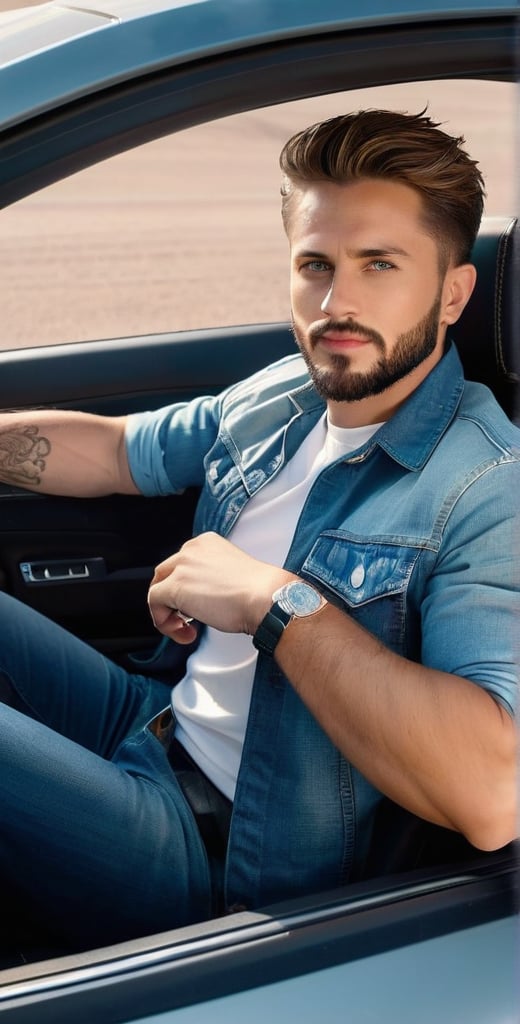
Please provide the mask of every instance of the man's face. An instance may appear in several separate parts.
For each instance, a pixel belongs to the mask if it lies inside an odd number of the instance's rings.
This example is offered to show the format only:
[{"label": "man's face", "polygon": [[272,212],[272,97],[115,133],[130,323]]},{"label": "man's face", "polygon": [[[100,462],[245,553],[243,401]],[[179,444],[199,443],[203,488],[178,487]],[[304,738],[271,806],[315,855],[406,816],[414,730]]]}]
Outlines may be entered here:
[{"label": "man's face", "polygon": [[291,251],[291,300],[295,335],[318,391],[326,398],[337,425],[384,420],[430,371],[442,354],[445,332],[442,320],[442,286],[437,245],[422,223],[420,195],[404,184],[376,179],[365,179],[346,185],[322,182],[303,187],[292,197],[289,236]]}]

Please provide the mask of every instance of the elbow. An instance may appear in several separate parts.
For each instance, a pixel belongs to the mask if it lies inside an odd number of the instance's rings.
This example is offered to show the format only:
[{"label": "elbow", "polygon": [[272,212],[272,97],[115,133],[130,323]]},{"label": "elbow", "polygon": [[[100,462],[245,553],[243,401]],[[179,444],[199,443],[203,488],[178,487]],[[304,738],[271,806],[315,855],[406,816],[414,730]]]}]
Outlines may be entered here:
[{"label": "elbow", "polygon": [[497,827],[490,827],[485,830],[481,830],[474,834],[467,834],[466,837],[471,844],[476,848],[484,852],[495,852],[506,847],[518,837],[519,831],[516,822],[514,828],[508,827],[502,823]]},{"label": "elbow", "polygon": [[520,777],[518,773],[518,736],[515,722],[501,709],[503,727],[500,734],[500,746],[495,748],[495,758],[487,760],[485,771],[481,777],[484,781],[481,786],[475,785],[473,789],[473,798],[471,802],[472,814],[471,822],[466,818],[466,827],[461,830],[472,845],[485,852],[492,852],[503,848],[515,840],[520,836]]},{"label": "elbow", "polygon": [[485,852],[493,852],[503,848],[519,837],[520,833],[520,825],[518,795],[518,789],[516,784],[510,788],[507,798],[500,800],[494,799],[493,805],[487,809],[487,813],[482,813],[484,808],[480,807],[478,816],[463,830],[465,837],[474,847]]}]

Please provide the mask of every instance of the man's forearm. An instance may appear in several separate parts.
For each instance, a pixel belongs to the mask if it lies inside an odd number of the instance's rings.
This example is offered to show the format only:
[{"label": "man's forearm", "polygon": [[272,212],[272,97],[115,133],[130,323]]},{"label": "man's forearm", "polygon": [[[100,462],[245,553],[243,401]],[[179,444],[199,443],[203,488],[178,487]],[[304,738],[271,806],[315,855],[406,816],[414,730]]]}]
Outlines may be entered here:
[{"label": "man's forearm", "polygon": [[462,832],[476,846],[483,849],[500,848],[517,834],[516,756],[515,727],[507,713],[482,688],[463,678],[427,668],[396,655],[340,611],[329,605],[313,619],[292,620],[276,648],[276,660],[307,706],[342,753],[380,790],[414,813],[430,821]]},{"label": "man's forearm", "polygon": [[67,411],[31,410],[32,411],[0,414],[0,482],[50,494],[87,497],[113,493],[137,493],[129,472],[124,449],[124,418],[111,418]]}]

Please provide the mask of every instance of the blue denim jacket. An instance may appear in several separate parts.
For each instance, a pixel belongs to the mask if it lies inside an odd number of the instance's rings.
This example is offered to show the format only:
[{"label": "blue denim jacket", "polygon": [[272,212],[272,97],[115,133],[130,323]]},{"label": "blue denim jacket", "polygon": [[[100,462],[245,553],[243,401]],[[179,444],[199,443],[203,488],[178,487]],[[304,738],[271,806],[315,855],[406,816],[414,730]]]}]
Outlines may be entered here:
[{"label": "blue denim jacket", "polygon": [[[520,432],[509,422],[486,387],[464,381],[456,349],[452,346],[430,375],[365,446],[324,469],[306,499],[285,566],[315,584],[325,596],[404,657],[469,679],[488,690],[512,714],[518,674],[518,626],[520,606],[518,497],[520,493]],[[338,752],[272,660],[259,655],[233,812],[226,875],[227,903],[253,907],[293,895],[334,887],[362,874],[381,794]],[[249,498],[281,469],[323,412],[324,404],[309,380],[303,361],[295,354],[219,395],[131,417],[126,435],[130,465],[136,484],[145,495],[172,493],[194,484],[202,488],[194,529],[227,535]]]}]

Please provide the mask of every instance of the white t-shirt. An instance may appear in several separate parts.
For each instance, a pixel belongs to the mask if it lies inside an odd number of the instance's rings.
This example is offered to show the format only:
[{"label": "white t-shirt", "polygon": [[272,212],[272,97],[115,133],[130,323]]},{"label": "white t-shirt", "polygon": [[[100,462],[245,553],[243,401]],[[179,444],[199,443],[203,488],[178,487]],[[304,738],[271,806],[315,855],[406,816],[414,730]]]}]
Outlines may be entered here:
[{"label": "white t-shirt", "polygon": [[[243,634],[229,634],[207,627],[197,650],[188,659],[186,675],[172,691],[172,704],[177,720],[176,736],[209,779],[231,800],[234,796],[248,716],[257,655],[250,636]],[[350,428],[339,428],[330,424],[325,413],[294,455],[275,478],[258,491],[248,503],[228,537],[231,542],[255,558],[280,566],[284,564],[306,499],[317,476],[329,464],[366,443],[381,424]]]}]

